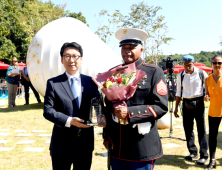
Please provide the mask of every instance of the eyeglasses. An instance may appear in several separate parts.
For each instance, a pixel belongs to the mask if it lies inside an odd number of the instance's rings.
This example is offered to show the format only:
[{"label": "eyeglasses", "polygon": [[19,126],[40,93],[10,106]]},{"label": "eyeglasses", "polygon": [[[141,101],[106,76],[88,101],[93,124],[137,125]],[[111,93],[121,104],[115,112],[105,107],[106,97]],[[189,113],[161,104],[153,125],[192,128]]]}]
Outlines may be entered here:
[{"label": "eyeglasses", "polygon": [[222,63],[222,62],[212,62],[213,65],[217,65],[215,64],[221,65]]},{"label": "eyeglasses", "polygon": [[63,56],[66,60],[70,60],[71,58],[75,60],[78,60],[81,56],[76,55],[78,56],[73,56],[66,54],[68,55],[63,55]]}]

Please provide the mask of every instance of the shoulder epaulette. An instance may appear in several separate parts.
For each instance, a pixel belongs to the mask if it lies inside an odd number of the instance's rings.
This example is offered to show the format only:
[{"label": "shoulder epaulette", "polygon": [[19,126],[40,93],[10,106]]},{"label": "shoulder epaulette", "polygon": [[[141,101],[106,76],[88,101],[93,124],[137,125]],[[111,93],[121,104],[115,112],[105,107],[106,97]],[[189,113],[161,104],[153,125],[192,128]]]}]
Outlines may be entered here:
[{"label": "shoulder epaulette", "polygon": [[152,64],[147,63],[143,63],[144,66],[149,67],[157,68],[157,66]]}]

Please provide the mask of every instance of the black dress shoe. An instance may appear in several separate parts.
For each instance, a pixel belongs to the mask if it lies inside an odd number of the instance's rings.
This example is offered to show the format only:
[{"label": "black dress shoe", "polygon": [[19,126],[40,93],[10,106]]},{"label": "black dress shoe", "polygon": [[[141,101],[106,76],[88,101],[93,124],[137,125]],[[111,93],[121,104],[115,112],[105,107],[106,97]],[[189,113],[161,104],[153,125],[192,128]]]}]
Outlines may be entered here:
[{"label": "black dress shoe", "polygon": [[29,103],[25,103],[27,104],[23,104],[25,105],[29,105]]},{"label": "black dress shoe", "polygon": [[207,159],[208,158],[199,158],[201,159],[197,160],[197,164],[202,165],[204,165]]},{"label": "black dress shoe", "polygon": [[186,160],[191,160],[192,162],[193,158],[198,158],[198,155],[196,154],[191,154],[185,157]]}]

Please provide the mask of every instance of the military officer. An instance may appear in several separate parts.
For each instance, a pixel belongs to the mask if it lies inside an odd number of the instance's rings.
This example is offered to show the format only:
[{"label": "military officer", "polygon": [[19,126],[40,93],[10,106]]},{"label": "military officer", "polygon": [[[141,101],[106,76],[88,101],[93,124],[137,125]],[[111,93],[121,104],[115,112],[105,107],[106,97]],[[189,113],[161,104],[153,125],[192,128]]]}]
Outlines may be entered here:
[{"label": "military officer", "polygon": [[[108,144],[111,143],[111,166],[113,170],[150,170],[154,168],[156,159],[163,155],[161,141],[158,133],[156,121],[168,112],[167,89],[163,72],[161,68],[155,65],[144,63],[141,58],[143,50],[142,41],[146,40],[148,36],[146,32],[142,30],[133,28],[127,28],[116,31],[115,37],[120,40],[121,54],[125,65],[132,63],[135,63],[136,68],[145,72],[146,74],[140,82],[138,83],[136,91],[133,97],[126,101],[127,107],[123,106],[118,106],[114,108],[112,103],[107,98],[105,99],[106,107],[106,113],[107,125],[104,129],[104,145],[108,150]],[[150,122],[151,124],[150,131],[145,134],[140,134],[138,128],[142,128],[134,125]],[[120,120],[128,120],[127,125],[123,125],[114,121],[112,117],[112,112]],[[144,128],[149,128],[148,126]]]}]

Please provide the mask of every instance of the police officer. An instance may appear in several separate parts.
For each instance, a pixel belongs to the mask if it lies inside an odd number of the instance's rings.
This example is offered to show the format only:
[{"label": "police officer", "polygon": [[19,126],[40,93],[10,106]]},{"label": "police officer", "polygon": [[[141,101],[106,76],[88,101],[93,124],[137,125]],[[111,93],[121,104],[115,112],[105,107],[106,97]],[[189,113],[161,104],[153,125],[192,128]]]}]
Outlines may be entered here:
[{"label": "police officer", "polygon": [[[112,103],[105,98],[106,110],[105,112],[107,121],[107,125],[104,131],[104,145],[108,150],[108,143],[111,143],[111,166],[113,170],[138,170],[153,169],[155,164],[155,160],[163,155],[161,143],[157,128],[156,121],[167,113],[168,108],[167,105],[167,86],[166,86],[163,72],[161,68],[155,65],[147,64],[142,61],[141,57],[143,50],[142,43],[148,36],[146,32],[142,30],[133,28],[128,28],[117,31],[115,35],[120,41],[121,53],[125,65],[132,63],[135,63],[136,68],[145,72],[146,74],[140,82],[138,83],[136,91],[133,97],[126,101],[127,107],[123,106],[118,106],[114,108]],[[134,125],[150,122],[151,124],[150,132],[141,135],[138,130],[139,126]],[[123,125],[114,121],[111,112],[120,120],[127,119],[128,123],[127,125]]]},{"label": "police officer", "polygon": [[178,75],[177,80],[177,85],[176,102],[175,109],[174,113],[175,117],[179,117],[178,113],[178,106],[183,96],[183,115],[182,113],[183,119],[183,123],[187,144],[188,149],[191,154],[185,157],[186,160],[192,160],[198,157],[198,150],[195,144],[195,137],[193,132],[194,118],[196,122],[198,134],[198,138],[200,147],[200,158],[197,162],[197,164],[203,165],[206,161],[208,159],[208,155],[207,151],[208,147],[205,127],[204,100],[204,88],[203,88],[205,80],[208,76],[205,71],[199,69],[194,66],[194,57],[190,55],[187,55],[182,58],[183,65],[185,70]]}]

